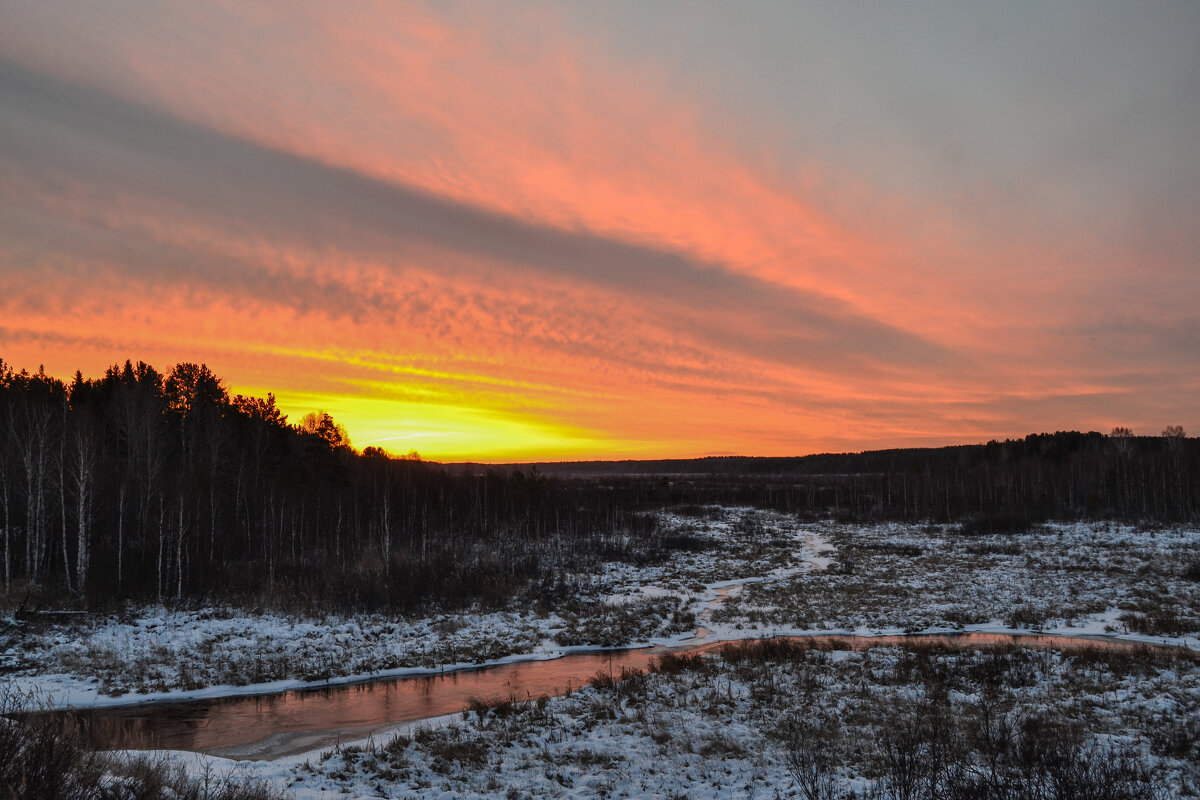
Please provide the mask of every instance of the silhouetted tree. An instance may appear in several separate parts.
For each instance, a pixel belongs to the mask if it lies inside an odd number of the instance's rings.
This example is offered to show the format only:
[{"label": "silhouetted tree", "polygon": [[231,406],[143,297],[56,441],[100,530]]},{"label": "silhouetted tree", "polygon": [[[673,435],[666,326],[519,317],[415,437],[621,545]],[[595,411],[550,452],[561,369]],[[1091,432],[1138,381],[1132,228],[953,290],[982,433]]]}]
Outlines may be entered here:
[{"label": "silhouetted tree", "polygon": [[1186,436],[1183,426],[1177,425],[1168,425],[1163,430],[1162,435],[1166,441],[1169,448],[1174,451],[1179,449]]},{"label": "silhouetted tree", "polygon": [[727,504],[773,508],[810,519],[937,521],[959,523],[965,532],[1016,532],[1041,519],[1089,517],[1192,522],[1200,517],[1200,441],[1183,437],[1132,437],[1122,453],[1101,433],[1062,432],[969,446],[764,459],[734,457],[657,462],[493,468],[476,465],[447,467],[410,457],[394,458],[375,446],[356,454],[336,420],[320,411],[291,426],[273,398],[232,397],[209,367],[185,362],[163,374],[143,362],[114,365],[95,381],[76,374],[68,386],[44,373],[17,372],[0,360],[0,496],[6,592],[31,588],[47,602],[66,602],[68,587],[88,602],[209,599],[229,602],[335,604],[341,608],[410,608],[428,603],[503,602],[514,595],[560,584],[563,571],[588,569],[597,557],[646,557],[665,548],[650,511],[677,504]]}]

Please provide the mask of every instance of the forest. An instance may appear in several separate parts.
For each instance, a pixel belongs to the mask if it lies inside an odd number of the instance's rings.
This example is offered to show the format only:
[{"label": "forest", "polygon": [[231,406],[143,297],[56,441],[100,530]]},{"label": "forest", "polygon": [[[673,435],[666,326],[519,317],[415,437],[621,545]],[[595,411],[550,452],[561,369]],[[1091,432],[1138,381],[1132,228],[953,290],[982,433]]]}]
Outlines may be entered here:
[{"label": "forest", "polygon": [[60,380],[43,372],[18,371],[0,359],[0,525],[5,603],[14,608],[104,608],[129,601],[165,603],[220,602],[262,607],[386,610],[502,604],[515,597],[549,599],[569,591],[573,574],[598,557],[646,560],[694,543],[660,531],[653,512],[669,506],[723,504],[782,510],[806,519],[953,523],[967,536],[976,531],[1014,534],[1049,519],[1117,519],[1155,524],[1193,522],[1200,517],[1200,441],[1169,425],[1160,436],[1136,436],[1123,427],[1108,434],[1061,432],[987,444],[775,459],[743,458],[510,466],[446,465],[390,456],[376,447],[355,451],[340,424],[319,411],[292,425],[272,397],[234,396],[206,365],[181,362],[164,373],[143,362],[114,365],[101,378]]}]

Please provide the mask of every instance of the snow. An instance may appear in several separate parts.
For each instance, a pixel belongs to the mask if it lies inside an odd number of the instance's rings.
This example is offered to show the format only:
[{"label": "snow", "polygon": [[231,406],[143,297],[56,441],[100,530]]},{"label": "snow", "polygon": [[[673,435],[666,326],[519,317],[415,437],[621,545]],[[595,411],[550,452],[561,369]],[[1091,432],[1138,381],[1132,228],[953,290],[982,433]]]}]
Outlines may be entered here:
[{"label": "snow", "polygon": [[[1049,525],[1024,535],[964,536],[947,526],[828,526],[838,555],[824,569],[799,572],[792,577],[763,583],[748,583],[744,592],[723,605],[714,616],[712,631],[723,638],[742,638],[750,632],[774,633],[841,632],[876,634],[950,631],[1009,632],[1046,632],[1069,635],[1103,635],[1130,641],[1200,646],[1200,586],[1181,577],[1185,560],[1200,558],[1200,534],[1191,529],[1143,530],[1130,526],[1079,523]],[[1163,633],[1138,627],[1153,627],[1155,613],[1169,608],[1183,629]]]},{"label": "snow", "polygon": [[[928,700],[923,658],[937,662],[939,674],[954,674],[947,702],[964,714],[982,707],[981,667],[992,664],[990,652],[912,654],[894,646],[865,652],[811,650],[800,661],[739,665],[716,657],[705,669],[644,676],[609,688],[588,687],[567,696],[523,704],[503,713],[458,714],[418,723],[321,753],[313,752],[269,762],[234,762],[183,753],[165,753],[199,775],[205,769],[268,781],[300,800],[351,796],[406,798],[539,796],[571,800],[594,797],[772,798],[798,796],[784,758],[779,726],[791,719],[826,719],[848,734],[834,737],[838,785],[863,793],[875,784],[872,749],[895,716]],[[1142,753],[1170,797],[1189,796],[1197,787],[1195,765],[1164,752],[1158,729],[1181,710],[1200,708],[1200,663],[1146,662],[1131,669],[1115,663],[1049,652],[1010,661],[998,686],[1003,707],[1020,718],[1076,719],[1097,746],[1123,745]]]},{"label": "snow", "polygon": [[[410,619],[377,615],[307,619],[216,608],[180,612],[161,608],[136,609],[131,617],[52,625],[47,631],[24,634],[14,620],[1,640],[0,663],[9,674],[9,688],[46,708],[103,706],[256,694],[506,663],[516,660],[556,658],[577,650],[632,646],[676,645],[694,638],[696,617],[711,610],[720,589],[749,580],[777,580],[813,567],[808,561],[828,544],[781,516],[749,509],[719,509],[720,519],[712,520],[666,515],[665,525],[709,540],[712,548],[699,553],[675,552],[665,564],[642,565],[617,562],[603,563],[572,605],[547,614],[517,607],[507,611],[448,613]],[[765,532],[775,544],[769,548],[759,547],[757,539]]]},{"label": "snow", "polygon": [[[9,688],[46,707],[78,707],[266,693],[560,656],[604,643],[675,647],[772,635],[891,635],[917,632],[1050,633],[1199,648],[1200,585],[1181,579],[1183,563],[1200,555],[1200,535],[1192,529],[1147,530],[1116,524],[1054,524],[1020,535],[965,537],[947,526],[813,524],[753,509],[713,509],[704,518],[665,514],[663,524],[708,543],[702,551],[676,551],[657,564],[602,563],[571,601],[546,613],[519,607],[408,618],[382,616],[300,618],[216,608],[188,611],[148,608],[83,624],[68,621],[30,632],[10,621],[0,645]],[[754,796],[729,787],[785,779],[768,757],[721,759],[717,768],[695,753],[679,754],[663,765],[647,743],[612,733],[575,741],[576,750],[592,748],[590,758],[621,754],[620,766],[603,766],[605,792],[655,793],[682,779],[689,797],[716,797],[712,782],[725,786],[719,797]],[[346,796],[300,768],[321,758],[316,752],[269,763],[206,761],[204,756],[172,754],[198,770],[201,763],[236,768],[290,787],[300,797]],[[1117,692],[1110,688],[1090,701],[1099,708],[1135,698],[1144,713],[1165,713],[1197,698],[1147,695],[1129,680]],[[569,771],[566,787],[543,768],[541,790],[569,798],[601,792],[593,777]],[[670,728],[720,744],[717,734],[736,736],[744,749],[754,740],[750,728],[705,728],[692,719],[672,719]],[[1162,604],[1169,604],[1181,629],[1165,635],[1136,628],[1153,625]],[[539,758],[534,750],[556,744],[545,737],[504,767],[515,776]],[[578,697],[552,701],[564,719],[579,714]],[[855,663],[856,653],[835,652],[829,663]],[[386,797],[372,784],[361,783],[352,790]],[[437,780],[414,796],[432,797]]]}]

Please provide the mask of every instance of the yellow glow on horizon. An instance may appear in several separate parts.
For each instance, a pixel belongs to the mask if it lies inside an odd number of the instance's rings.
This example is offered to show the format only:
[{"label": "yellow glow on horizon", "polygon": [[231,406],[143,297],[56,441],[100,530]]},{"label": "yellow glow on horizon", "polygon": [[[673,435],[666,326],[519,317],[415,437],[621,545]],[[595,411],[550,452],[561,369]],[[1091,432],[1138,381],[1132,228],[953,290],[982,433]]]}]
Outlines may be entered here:
[{"label": "yellow glow on horizon", "polygon": [[319,410],[327,412],[348,431],[353,446],[359,450],[369,446],[379,447],[391,454],[401,456],[415,450],[423,459],[432,461],[501,463],[505,462],[584,459],[623,445],[605,438],[602,434],[502,410],[431,404],[376,398],[317,393],[285,392],[276,395],[277,403],[294,425],[307,413]]}]

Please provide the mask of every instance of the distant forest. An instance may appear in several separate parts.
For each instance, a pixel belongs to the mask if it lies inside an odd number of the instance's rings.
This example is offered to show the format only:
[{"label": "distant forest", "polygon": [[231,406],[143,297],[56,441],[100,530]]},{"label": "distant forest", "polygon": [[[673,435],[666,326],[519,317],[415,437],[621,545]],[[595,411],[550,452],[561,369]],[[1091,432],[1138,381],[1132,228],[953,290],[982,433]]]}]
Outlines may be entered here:
[{"label": "distant forest", "polygon": [[216,602],[302,609],[399,610],[480,603],[499,606],[515,596],[546,600],[568,595],[575,575],[602,557],[652,561],[675,547],[696,547],[696,540],[660,529],[651,510],[722,503],[787,511],[808,519],[957,523],[964,533],[1015,533],[1047,519],[1106,518],[1153,523],[1195,522],[1200,516],[1200,442],[1174,426],[1151,438],[1118,427],[1111,434],[1063,432],[979,445],[786,458],[725,458],[648,462],[595,462],[497,467],[436,464],[389,456],[378,448],[352,449],[343,429],[328,414],[314,413],[291,425],[272,397],[230,396],[221,379],[203,365],[180,363],[165,374],[142,362],[113,366],[101,378],[64,381],[39,372],[16,372],[0,359],[0,518],[4,591],[8,606],[109,607],[121,602]]}]

